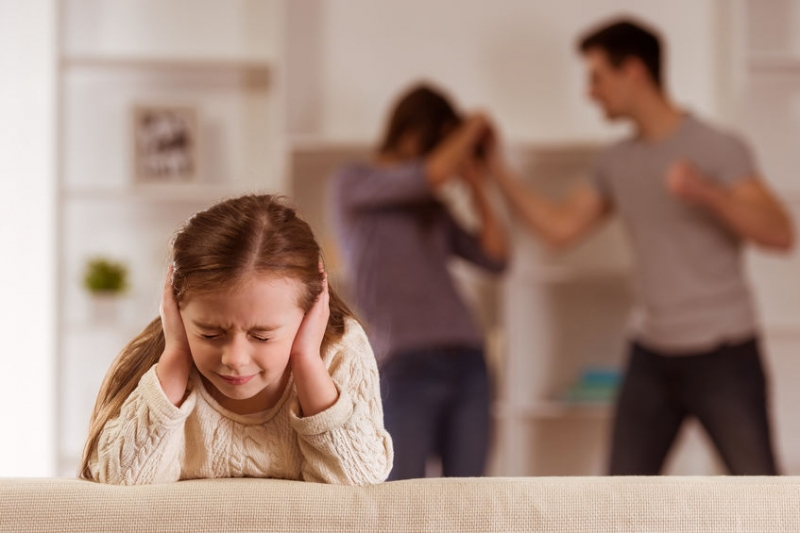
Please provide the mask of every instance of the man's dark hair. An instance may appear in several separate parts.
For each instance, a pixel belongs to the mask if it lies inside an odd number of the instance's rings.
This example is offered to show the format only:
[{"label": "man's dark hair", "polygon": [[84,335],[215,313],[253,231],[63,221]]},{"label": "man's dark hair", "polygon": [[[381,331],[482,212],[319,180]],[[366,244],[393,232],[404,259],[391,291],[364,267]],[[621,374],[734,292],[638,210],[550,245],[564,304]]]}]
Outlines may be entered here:
[{"label": "man's dark hair", "polygon": [[661,48],[660,39],[656,33],[629,19],[621,19],[606,25],[587,34],[580,39],[579,48],[581,52],[585,53],[593,49],[599,49],[605,51],[613,67],[618,67],[626,60],[633,57],[642,61],[657,87],[662,89],[661,60]]}]

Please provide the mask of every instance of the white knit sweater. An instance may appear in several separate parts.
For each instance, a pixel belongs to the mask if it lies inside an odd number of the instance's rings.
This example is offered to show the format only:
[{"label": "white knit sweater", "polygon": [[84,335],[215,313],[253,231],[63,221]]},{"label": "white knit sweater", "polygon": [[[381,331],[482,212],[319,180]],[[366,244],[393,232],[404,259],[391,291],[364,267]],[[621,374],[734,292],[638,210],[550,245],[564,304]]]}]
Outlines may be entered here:
[{"label": "white knit sweater", "polygon": [[322,356],[339,392],[338,401],[326,410],[311,417],[301,417],[296,391],[292,379],[274,407],[256,417],[238,415],[221,407],[205,389],[195,369],[190,382],[190,391],[180,408],[174,406],[164,394],[153,366],[141,379],[137,387],[124,403],[119,416],[109,421],[101,432],[98,447],[89,464],[94,479],[106,483],[130,485],[167,482],[194,478],[261,477],[356,485],[372,484],[384,481],[392,467],[393,451],[391,438],[384,428],[376,362],[364,331],[356,321],[348,320],[343,338],[328,348]]}]

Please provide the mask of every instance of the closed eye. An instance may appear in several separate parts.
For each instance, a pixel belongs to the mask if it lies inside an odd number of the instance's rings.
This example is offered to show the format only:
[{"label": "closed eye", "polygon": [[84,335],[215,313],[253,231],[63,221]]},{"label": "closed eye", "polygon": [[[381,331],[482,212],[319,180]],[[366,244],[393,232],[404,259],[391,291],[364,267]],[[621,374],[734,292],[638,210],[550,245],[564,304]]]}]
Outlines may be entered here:
[{"label": "closed eye", "polygon": [[205,340],[213,340],[218,339],[222,336],[219,334],[206,334],[202,333],[198,335]]},{"label": "closed eye", "polygon": [[257,341],[260,342],[266,342],[270,339],[268,337],[264,337],[256,335],[252,335],[251,333],[251,337]]}]

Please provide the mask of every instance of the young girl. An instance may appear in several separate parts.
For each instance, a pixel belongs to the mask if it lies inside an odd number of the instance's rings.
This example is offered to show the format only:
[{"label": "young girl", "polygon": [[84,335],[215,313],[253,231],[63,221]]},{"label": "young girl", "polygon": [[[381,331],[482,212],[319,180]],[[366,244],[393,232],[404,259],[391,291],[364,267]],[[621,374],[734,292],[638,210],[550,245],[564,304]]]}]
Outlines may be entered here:
[{"label": "young girl", "polygon": [[193,478],[264,477],[353,485],[378,483],[385,480],[393,464],[393,442],[383,426],[377,367],[365,333],[344,302],[328,287],[318,245],[307,223],[276,197],[249,195],[220,203],[191,217],[174,239],[172,261],[162,295],[160,315],[122,351],[111,367],[99,392],[83,457],[81,477],[105,483],[130,485],[167,482]]}]

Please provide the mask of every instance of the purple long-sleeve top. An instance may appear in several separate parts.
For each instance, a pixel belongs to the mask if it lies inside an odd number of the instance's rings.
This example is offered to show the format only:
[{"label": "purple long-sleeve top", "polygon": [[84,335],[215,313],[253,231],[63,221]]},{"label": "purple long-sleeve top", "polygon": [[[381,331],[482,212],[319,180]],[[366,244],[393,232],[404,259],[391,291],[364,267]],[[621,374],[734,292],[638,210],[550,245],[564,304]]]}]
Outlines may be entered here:
[{"label": "purple long-sleeve top", "polygon": [[334,176],[332,186],[332,206],[352,296],[380,362],[412,350],[448,347],[483,348],[483,337],[475,319],[459,295],[447,265],[451,256],[459,256],[492,272],[501,272],[507,264],[487,256],[476,236],[462,229],[432,192],[421,161],[383,166],[360,163],[343,167]]}]

